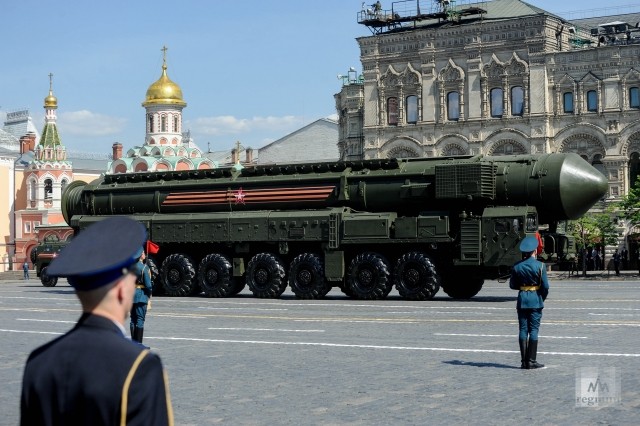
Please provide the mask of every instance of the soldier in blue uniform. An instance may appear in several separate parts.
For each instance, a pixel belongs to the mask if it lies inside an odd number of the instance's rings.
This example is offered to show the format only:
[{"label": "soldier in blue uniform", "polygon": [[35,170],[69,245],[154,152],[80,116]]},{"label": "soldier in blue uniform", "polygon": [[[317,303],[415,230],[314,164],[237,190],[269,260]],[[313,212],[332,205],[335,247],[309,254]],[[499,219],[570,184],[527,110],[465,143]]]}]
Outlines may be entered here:
[{"label": "soldier in blue uniform", "polygon": [[131,315],[130,328],[132,340],[142,343],[143,338],[144,326],[148,304],[152,293],[152,285],[150,269],[145,263],[146,256],[144,250],[135,268],[136,276],[136,288]]},{"label": "soldier in blue uniform", "polygon": [[521,369],[535,369],[544,367],[544,365],[537,362],[538,332],[545,300],[548,294],[549,286],[545,267],[543,263],[537,260],[535,255],[538,245],[536,237],[528,236],[520,243],[520,250],[523,256],[522,260],[516,263],[513,267],[510,279],[510,288],[519,291],[517,302],[517,312],[519,324],[519,342],[521,357]]},{"label": "soldier in blue uniform", "polygon": [[21,425],[100,425],[133,424],[173,425],[173,416],[167,380],[160,358],[126,337],[124,326],[132,307],[136,278],[134,272],[146,234],[144,227],[136,221],[122,217],[114,217],[95,223],[79,234],[48,267],[52,276],[66,277],[75,290],[82,307],[82,314],[74,328],[62,336],[34,350],[29,356],[24,372],[21,397]]}]

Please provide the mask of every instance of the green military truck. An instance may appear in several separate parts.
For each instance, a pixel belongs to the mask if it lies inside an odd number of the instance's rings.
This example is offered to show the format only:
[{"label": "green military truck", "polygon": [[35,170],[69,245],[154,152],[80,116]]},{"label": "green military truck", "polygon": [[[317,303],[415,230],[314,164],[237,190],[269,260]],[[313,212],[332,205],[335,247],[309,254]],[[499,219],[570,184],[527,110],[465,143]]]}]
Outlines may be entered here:
[{"label": "green military truck", "polygon": [[32,264],[35,266],[37,275],[40,279],[43,286],[48,287],[55,287],[59,278],[47,275],[47,268],[50,263],[65,246],[70,241],[61,241],[55,236],[49,236],[32,250],[30,256]]},{"label": "green military truck", "polygon": [[288,286],[301,299],[322,299],[334,286],[355,299],[384,299],[394,286],[402,298],[409,300],[428,300],[441,289],[452,298],[471,298],[481,290],[484,280],[507,277],[513,264],[521,259],[518,243],[528,235],[534,235],[544,223],[545,259],[560,261],[576,255],[571,238],[562,232],[561,221],[579,218],[608,191],[607,178],[576,154],[557,153],[536,155],[468,156],[445,158],[385,159],[304,164],[274,164],[201,170],[144,172],[105,175],[88,184],[77,180],[68,186],[61,199],[64,219],[77,232],[110,215],[124,215],[144,223],[150,239],[161,248],[153,259],[160,269],[154,284],[170,296],[204,295],[211,298],[236,295],[246,285],[257,298],[278,298]]}]

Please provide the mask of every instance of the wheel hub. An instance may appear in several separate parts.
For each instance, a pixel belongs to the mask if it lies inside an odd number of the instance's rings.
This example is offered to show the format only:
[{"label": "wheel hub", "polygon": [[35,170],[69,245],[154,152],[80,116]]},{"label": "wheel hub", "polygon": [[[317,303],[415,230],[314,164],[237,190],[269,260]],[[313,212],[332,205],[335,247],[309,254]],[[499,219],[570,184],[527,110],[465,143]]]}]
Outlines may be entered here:
[{"label": "wheel hub", "polygon": [[307,270],[303,270],[299,272],[297,276],[298,280],[299,283],[305,286],[309,286],[311,284],[312,280],[312,274]]},{"label": "wheel hub", "polygon": [[404,276],[405,282],[411,286],[414,287],[418,285],[419,284],[420,276],[419,272],[415,269],[410,269],[406,271],[405,270]]},{"label": "wheel hub", "polygon": [[370,286],[373,281],[374,275],[371,270],[367,269],[361,269],[358,274],[358,278],[361,284],[365,285],[366,286]]},{"label": "wheel hub", "polygon": [[254,275],[255,281],[257,284],[262,285],[266,284],[268,280],[269,276],[268,272],[264,269],[259,269],[257,270],[256,270]]},{"label": "wheel hub", "polygon": [[211,283],[214,283],[218,281],[218,272],[214,269],[209,269],[206,274],[207,281]]},{"label": "wheel hub", "polygon": [[179,271],[175,269],[170,269],[167,275],[168,275],[168,280],[173,284],[177,283],[180,279],[180,275],[181,275]]}]

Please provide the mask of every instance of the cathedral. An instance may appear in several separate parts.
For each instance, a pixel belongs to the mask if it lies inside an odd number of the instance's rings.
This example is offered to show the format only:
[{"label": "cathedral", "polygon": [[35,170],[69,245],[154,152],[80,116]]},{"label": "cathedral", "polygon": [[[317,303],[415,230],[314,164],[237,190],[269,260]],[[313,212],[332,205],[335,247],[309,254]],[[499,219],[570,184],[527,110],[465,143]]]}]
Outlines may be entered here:
[{"label": "cathedral", "polygon": [[23,173],[22,185],[23,191],[19,191],[16,199],[15,222],[16,226],[15,245],[15,253],[16,259],[19,263],[29,258],[29,254],[38,242],[46,239],[65,240],[71,236],[72,230],[67,227],[62,214],[61,203],[61,196],[66,186],[74,180],[72,164],[67,158],[66,148],[62,143],[57,126],[57,115],[58,101],[53,92],[52,74],[49,74],[50,84],[48,96],[44,98],[45,122],[39,141],[35,144],[36,134],[28,134],[20,140],[29,142],[23,147],[23,160],[26,164]]},{"label": "cathedral", "polygon": [[214,162],[204,156],[199,148],[187,137],[183,136],[182,121],[182,111],[187,105],[183,98],[182,91],[178,84],[169,79],[167,72],[166,55],[167,47],[163,49],[163,59],[162,72],[160,78],[150,85],[146,93],[145,100],[142,104],[146,111],[146,132],[145,141],[142,146],[135,146],[122,155],[122,145],[118,143],[113,144],[113,160],[108,167],[108,174],[137,172],[207,169],[217,167]]}]

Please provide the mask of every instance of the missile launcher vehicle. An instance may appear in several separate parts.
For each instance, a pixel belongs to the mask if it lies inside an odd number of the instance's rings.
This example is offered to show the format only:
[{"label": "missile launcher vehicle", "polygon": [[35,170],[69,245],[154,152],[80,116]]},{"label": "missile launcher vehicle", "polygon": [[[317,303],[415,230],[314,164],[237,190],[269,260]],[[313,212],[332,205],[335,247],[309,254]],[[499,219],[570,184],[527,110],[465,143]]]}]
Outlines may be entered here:
[{"label": "missile launcher vehicle", "polygon": [[323,298],[333,287],[339,287],[346,295],[359,299],[383,299],[394,285],[401,297],[410,300],[431,300],[441,287],[452,298],[471,298],[479,292],[485,280],[507,277],[513,264],[521,259],[519,241],[537,232],[540,225],[547,225],[541,234],[545,244],[543,258],[550,261],[569,260],[576,254],[572,238],[560,231],[562,221],[579,218],[604,196],[608,187],[607,178],[576,154],[557,153],[536,155],[371,160],[305,164],[280,164],[183,171],[163,171],[105,175],[89,184],[77,180],[68,186],[62,197],[63,216],[76,233],[95,222],[112,215],[126,215],[146,225],[149,237],[161,249],[151,260],[160,267],[156,282],[165,294],[173,296],[203,295],[214,298],[238,294],[246,285],[257,298],[279,298],[288,285],[299,299]]},{"label": "missile launcher vehicle", "polygon": [[62,241],[50,238],[42,242],[32,250],[30,254],[32,263],[35,267],[37,276],[41,281],[42,285],[46,287],[53,287],[57,285],[58,277],[50,276],[47,272],[48,267],[51,262],[68,243],[68,241]]}]

